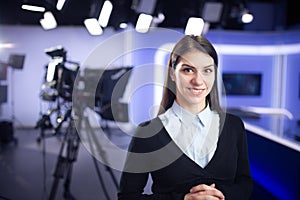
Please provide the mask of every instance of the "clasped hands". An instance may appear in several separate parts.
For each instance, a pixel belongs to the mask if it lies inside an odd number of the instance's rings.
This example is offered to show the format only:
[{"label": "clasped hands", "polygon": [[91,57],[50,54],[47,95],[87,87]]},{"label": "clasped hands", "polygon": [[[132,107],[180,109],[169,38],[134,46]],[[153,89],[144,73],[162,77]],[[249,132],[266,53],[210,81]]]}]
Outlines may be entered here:
[{"label": "clasped hands", "polygon": [[195,186],[190,189],[190,193],[189,193],[184,196],[184,200],[225,200],[225,196],[223,194],[220,190],[216,189],[215,184],[208,185],[204,184],[200,184],[200,185]]}]

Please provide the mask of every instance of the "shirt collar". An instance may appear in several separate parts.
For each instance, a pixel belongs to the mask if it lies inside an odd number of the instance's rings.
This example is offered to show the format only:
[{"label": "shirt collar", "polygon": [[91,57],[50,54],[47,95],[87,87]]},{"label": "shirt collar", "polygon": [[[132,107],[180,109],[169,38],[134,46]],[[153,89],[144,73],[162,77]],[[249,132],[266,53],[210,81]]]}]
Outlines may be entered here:
[{"label": "shirt collar", "polygon": [[199,113],[197,114],[199,118],[203,124],[204,128],[206,126],[210,126],[209,125],[211,121],[212,115],[212,111],[211,111],[209,103],[207,103],[207,105],[205,109]]},{"label": "shirt collar", "polygon": [[183,122],[188,122],[194,120],[198,118],[200,119],[202,124],[204,127],[209,125],[210,122],[212,117],[212,111],[211,111],[209,103],[207,103],[207,105],[205,109],[199,113],[198,114],[194,114],[188,111],[183,108],[175,101],[174,102],[172,106],[172,109],[177,117]]}]

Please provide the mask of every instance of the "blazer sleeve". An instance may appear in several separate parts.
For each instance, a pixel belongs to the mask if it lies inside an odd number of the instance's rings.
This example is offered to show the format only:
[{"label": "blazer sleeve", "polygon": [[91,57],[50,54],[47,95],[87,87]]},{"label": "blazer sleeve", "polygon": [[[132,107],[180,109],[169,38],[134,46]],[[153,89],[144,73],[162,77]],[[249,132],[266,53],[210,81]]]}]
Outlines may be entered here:
[{"label": "blazer sleeve", "polygon": [[121,178],[120,185],[120,189],[118,193],[118,200],[183,200],[184,198],[184,194],[178,193],[153,194],[143,194],[148,178],[148,173],[131,173],[123,172]]},{"label": "blazer sleeve", "polygon": [[[120,183],[120,187],[119,191],[117,195],[119,200],[183,200],[184,194],[171,192],[167,193],[144,194],[144,189],[148,181],[149,176],[151,172],[147,170],[147,167],[153,163],[154,161],[143,159],[138,159],[130,152],[139,153],[145,153],[153,151],[161,147],[156,145],[159,143],[157,138],[162,127],[159,128],[160,124],[157,121],[152,124],[144,123],[139,126],[138,127],[135,132],[134,137],[132,137],[128,150],[127,157],[125,162],[124,169],[121,175]],[[152,135],[155,128],[158,132],[154,135]]]},{"label": "blazer sleeve", "polygon": [[244,124],[240,118],[236,117],[237,123],[232,123],[236,125],[235,126],[230,128],[236,131],[237,137],[237,146],[238,152],[237,167],[235,179],[233,184],[225,185],[222,186],[226,200],[236,200],[243,199],[245,200],[250,199],[252,192],[253,187],[252,178],[250,170],[250,166],[248,156],[248,147],[246,134]]}]

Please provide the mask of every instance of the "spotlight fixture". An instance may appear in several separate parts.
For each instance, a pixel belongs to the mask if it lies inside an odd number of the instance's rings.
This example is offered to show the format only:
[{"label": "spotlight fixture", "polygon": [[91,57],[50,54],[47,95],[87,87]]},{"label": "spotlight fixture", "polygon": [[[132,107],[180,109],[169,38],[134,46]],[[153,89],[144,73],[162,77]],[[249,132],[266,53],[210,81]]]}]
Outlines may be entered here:
[{"label": "spotlight fixture", "polygon": [[57,10],[62,10],[62,9],[64,5],[66,0],[58,0],[56,6]]},{"label": "spotlight fixture", "polygon": [[141,13],[138,18],[135,29],[137,32],[144,33],[148,32],[153,18],[151,15],[147,14]]},{"label": "spotlight fixture", "polygon": [[202,17],[206,22],[212,23],[216,23],[220,21],[222,15],[223,7],[223,3],[219,2],[206,2],[204,5]]},{"label": "spotlight fixture", "polygon": [[244,23],[251,23],[252,22],[254,17],[253,16],[249,11],[245,9],[245,10],[242,11],[241,16],[241,21]]},{"label": "spotlight fixture", "polygon": [[128,24],[124,22],[120,23],[119,27],[122,29],[126,29],[128,26]]},{"label": "spotlight fixture", "polygon": [[185,35],[196,35],[200,36],[202,34],[204,27],[204,20],[201,18],[194,17],[190,17],[188,20],[185,30]]},{"label": "spotlight fixture", "polygon": [[152,23],[156,25],[162,23],[165,19],[165,15],[162,13],[160,12],[156,15],[158,16],[154,16],[152,22]]},{"label": "spotlight fixture", "polygon": [[102,27],[106,27],[108,24],[109,19],[112,11],[113,7],[112,3],[108,0],[106,0],[104,3],[102,8],[98,19],[99,23]]},{"label": "spotlight fixture", "polygon": [[44,7],[29,5],[25,5],[25,4],[20,7],[24,10],[25,10],[37,12],[44,12],[45,10],[45,8]]},{"label": "spotlight fixture", "polygon": [[53,29],[57,27],[57,23],[54,16],[53,16],[52,12],[48,11],[44,13],[44,18],[40,19],[40,23],[44,30],[48,30]]},{"label": "spotlight fixture", "polygon": [[84,24],[86,27],[88,31],[91,35],[100,35],[104,32],[103,31],[97,19],[95,18],[89,18],[84,20]]}]

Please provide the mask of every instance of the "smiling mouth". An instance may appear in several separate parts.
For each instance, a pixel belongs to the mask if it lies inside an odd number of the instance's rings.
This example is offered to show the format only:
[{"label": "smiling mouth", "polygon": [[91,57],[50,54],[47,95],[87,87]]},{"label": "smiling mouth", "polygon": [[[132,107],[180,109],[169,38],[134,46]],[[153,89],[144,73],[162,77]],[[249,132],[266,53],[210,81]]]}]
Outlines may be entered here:
[{"label": "smiling mouth", "polygon": [[190,92],[191,91],[194,95],[200,95],[206,90],[204,89],[198,89],[192,88],[188,88]]}]

